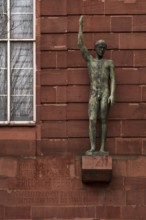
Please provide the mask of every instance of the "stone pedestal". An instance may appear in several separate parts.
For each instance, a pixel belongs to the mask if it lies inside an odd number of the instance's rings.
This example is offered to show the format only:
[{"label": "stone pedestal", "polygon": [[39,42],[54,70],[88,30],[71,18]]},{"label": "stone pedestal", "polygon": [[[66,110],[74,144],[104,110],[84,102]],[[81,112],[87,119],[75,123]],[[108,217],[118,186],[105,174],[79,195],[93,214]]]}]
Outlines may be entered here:
[{"label": "stone pedestal", "polygon": [[110,156],[82,156],[82,181],[85,182],[109,182],[111,180],[112,174],[112,157]]}]

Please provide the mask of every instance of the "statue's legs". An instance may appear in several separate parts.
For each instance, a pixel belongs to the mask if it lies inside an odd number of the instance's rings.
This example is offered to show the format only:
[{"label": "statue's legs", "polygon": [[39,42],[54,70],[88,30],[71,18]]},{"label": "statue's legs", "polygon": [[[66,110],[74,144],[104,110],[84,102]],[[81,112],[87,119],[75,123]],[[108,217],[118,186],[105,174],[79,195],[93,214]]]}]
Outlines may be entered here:
[{"label": "statue's legs", "polygon": [[95,151],[96,149],[96,120],[90,120],[89,118],[89,136],[91,148],[90,151]]},{"label": "statue's legs", "polygon": [[89,102],[88,115],[89,113],[89,133],[90,145],[91,147],[89,151],[91,151],[91,152],[96,150],[96,131],[97,119],[97,115],[99,107],[99,101],[98,101],[96,96],[91,96]]},{"label": "statue's legs", "polygon": [[107,131],[107,125],[106,120],[101,120],[101,124],[100,139],[100,151],[104,151],[105,144]]},{"label": "statue's legs", "polygon": [[101,98],[100,113],[100,151],[103,152],[104,152],[106,138],[107,132],[107,117],[109,109],[108,98],[106,95],[105,97],[103,96],[102,100]]}]

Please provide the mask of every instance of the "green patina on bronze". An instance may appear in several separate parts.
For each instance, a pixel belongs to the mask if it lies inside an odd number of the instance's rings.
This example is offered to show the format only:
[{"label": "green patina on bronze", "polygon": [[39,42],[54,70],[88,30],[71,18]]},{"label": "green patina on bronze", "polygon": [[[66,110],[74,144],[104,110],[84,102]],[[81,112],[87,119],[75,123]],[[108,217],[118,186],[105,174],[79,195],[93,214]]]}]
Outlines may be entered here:
[{"label": "green patina on bronze", "polygon": [[[107,43],[103,40],[98,40],[95,44],[96,57],[95,58],[91,55],[90,55],[88,50],[84,43],[83,34],[83,16],[81,16],[79,20],[79,24],[78,43],[81,53],[87,64],[90,80],[90,94],[88,111],[89,119],[89,135],[91,147],[86,153],[86,155],[108,155],[108,152],[105,152],[104,147],[105,149],[105,144],[107,132],[107,118],[110,105],[114,104],[115,96],[115,76],[114,65],[112,60],[104,59],[103,57],[105,52],[107,48]],[[96,133],[97,115],[99,112],[100,120],[100,148],[98,152],[96,150]]]}]

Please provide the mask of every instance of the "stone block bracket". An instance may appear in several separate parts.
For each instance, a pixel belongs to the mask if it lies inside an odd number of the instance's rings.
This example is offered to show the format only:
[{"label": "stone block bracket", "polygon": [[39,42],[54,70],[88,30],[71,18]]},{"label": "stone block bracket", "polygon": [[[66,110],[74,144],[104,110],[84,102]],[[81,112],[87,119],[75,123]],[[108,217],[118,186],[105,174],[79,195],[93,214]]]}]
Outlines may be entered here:
[{"label": "stone block bracket", "polygon": [[85,182],[110,182],[110,181],[112,177],[112,157],[110,156],[82,156],[82,181]]}]

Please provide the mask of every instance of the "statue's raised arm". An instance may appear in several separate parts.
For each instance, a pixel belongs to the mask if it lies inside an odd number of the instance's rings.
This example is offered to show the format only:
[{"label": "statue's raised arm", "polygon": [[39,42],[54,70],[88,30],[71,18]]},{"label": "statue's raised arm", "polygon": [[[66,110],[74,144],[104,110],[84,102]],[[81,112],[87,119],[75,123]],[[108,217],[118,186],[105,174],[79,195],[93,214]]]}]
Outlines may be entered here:
[{"label": "statue's raised arm", "polygon": [[78,45],[80,49],[82,55],[86,62],[87,61],[88,63],[90,56],[90,55],[87,48],[84,43],[83,32],[83,16],[80,16],[79,22],[79,26],[78,39]]}]

